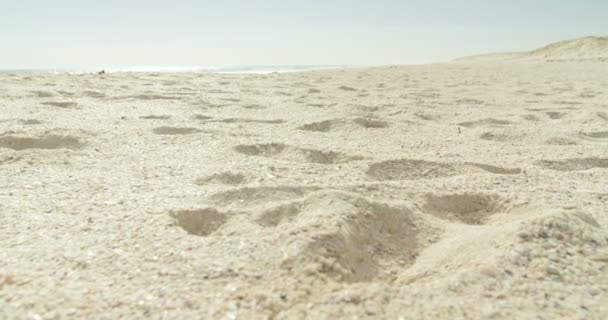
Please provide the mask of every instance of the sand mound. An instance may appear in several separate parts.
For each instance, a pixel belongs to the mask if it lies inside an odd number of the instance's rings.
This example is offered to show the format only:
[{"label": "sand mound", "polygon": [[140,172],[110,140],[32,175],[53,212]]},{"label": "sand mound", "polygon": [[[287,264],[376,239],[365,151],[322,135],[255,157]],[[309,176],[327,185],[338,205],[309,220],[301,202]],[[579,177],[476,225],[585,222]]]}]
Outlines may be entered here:
[{"label": "sand mound", "polygon": [[558,42],[533,51],[529,53],[527,58],[535,59],[554,60],[566,61],[571,60],[577,61],[584,60],[595,60],[608,61],[608,37],[586,37],[577,39]]},{"label": "sand mound", "polygon": [[376,278],[383,278],[390,275],[386,269],[398,264],[403,267],[413,263],[417,252],[429,243],[433,228],[405,207],[396,207],[385,204],[371,202],[355,195],[333,191],[321,191],[310,195],[305,199],[277,207],[261,213],[257,220],[260,225],[269,228],[276,228],[282,243],[286,243],[285,252],[291,252],[288,258],[294,268],[303,268],[305,272],[326,276],[340,282],[352,282],[369,281]]},{"label": "sand mound", "polygon": [[486,62],[509,61],[600,61],[604,62],[608,61],[608,37],[602,37],[590,36],[576,39],[557,42],[535,50],[527,52],[499,53],[495,53],[465,57],[454,60],[457,62]]}]

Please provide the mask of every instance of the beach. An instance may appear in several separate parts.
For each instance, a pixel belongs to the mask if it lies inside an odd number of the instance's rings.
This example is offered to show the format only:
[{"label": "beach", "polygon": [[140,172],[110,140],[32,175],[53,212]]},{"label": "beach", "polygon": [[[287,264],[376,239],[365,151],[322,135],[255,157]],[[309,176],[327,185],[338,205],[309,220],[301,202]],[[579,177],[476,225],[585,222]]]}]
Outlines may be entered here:
[{"label": "beach", "polygon": [[129,318],[176,319],[542,319],[606,319],[608,310],[608,64],[601,61],[460,61],[453,63],[318,70],[288,73],[248,74],[110,72],[103,74],[0,73],[0,319]]}]

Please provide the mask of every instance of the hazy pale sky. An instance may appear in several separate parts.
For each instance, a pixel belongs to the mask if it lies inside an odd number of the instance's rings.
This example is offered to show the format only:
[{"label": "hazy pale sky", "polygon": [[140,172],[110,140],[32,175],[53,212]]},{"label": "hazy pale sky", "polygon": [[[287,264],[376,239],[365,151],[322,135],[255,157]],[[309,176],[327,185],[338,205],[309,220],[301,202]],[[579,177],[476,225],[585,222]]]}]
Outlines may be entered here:
[{"label": "hazy pale sky", "polygon": [[270,65],[360,65],[420,63],[442,61],[461,56],[487,52],[527,50],[552,42],[582,36],[608,34],[608,0],[557,1],[553,0],[442,0],[212,0],[175,0],[169,1],[137,0],[0,0],[0,69],[40,68],[93,68],[104,67]]}]

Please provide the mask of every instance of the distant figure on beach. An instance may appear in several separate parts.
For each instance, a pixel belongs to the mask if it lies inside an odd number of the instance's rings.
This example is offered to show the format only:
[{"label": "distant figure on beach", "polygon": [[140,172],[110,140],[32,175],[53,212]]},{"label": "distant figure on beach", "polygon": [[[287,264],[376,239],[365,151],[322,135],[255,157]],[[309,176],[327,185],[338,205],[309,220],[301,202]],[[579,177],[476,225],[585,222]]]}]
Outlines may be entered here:
[{"label": "distant figure on beach", "polygon": [[105,70],[102,70],[96,73],[99,75],[104,75],[106,73]]}]

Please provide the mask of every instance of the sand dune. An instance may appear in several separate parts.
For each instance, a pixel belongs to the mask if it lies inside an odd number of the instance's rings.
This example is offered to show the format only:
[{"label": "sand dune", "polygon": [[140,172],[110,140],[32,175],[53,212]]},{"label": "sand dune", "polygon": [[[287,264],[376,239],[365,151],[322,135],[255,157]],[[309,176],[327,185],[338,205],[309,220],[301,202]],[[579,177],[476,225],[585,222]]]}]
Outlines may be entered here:
[{"label": "sand dune", "polygon": [[[257,75],[115,73],[100,75],[32,74],[1,74],[0,98],[0,318],[57,319],[61,318],[248,319],[532,319],[604,319],[608,317],[608,63],[599,63],[605,39],[590,38],[554,45],[527,54],[527,63],[467,63]],[[557,58],[569,61],[557,64],[544,63]]]},{"label": "sand dune", "polygon": [[603,37],[591,36],[576,39],[557,42],[535,50],[527,52],[499,53],[495,53],[459,58],[454,61],[471,62],[509,61],[537,61],[537,60],[550,62],[555,61],[608,61],[608,37]]}]

